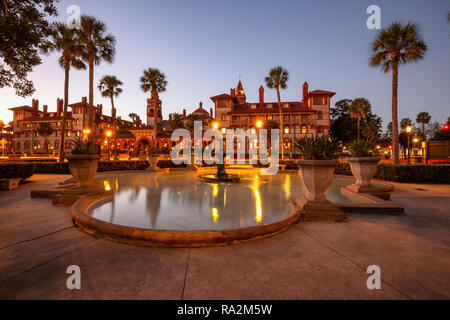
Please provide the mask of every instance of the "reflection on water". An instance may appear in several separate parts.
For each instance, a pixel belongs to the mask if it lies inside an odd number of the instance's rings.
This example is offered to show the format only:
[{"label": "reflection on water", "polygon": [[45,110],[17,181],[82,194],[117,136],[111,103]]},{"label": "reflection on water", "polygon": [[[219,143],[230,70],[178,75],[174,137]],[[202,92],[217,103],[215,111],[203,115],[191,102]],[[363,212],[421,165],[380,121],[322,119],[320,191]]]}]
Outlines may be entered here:
[{"label": "reflection on water", "polygon": [[[203,230],[214,229],[219,230],[232,229],[269,223],[282,219],[291,211],[287,201],[300,197],[304,197],[306,192],[299,176],[295,173],[285,173],[272,176],[259,176],[255,171],[244,171],[230,170],[243,176],[240,183],[206,183],[198,179],[197,174],[192,172],[172,173],[144,173],[122,174],[102,179],[106,190],[114,190],[113,200],[90,210],[89,214],[98,219],[116,224],[150,229],[165,230]],[[353,182],[349,179],[336,178],[327,193],[329,200],[337,202],[352,202],[340,194],[340,188]]]}]

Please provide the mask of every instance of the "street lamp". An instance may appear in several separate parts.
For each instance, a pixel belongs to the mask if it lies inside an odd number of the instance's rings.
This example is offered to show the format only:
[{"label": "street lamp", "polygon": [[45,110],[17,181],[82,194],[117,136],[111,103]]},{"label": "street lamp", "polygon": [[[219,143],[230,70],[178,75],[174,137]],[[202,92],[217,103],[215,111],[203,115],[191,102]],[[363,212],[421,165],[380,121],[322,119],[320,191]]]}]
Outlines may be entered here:
[{"label": "street lamp", "polygon": [[110,161],[110,138],[112,134],[112,132],[111,131],[107,131],[106,134],[107,138],[108,150],[108,161]]},{"label": "street lamp", "polygon": [[407,143],[408,159],[408,164],[410,164],[410,135],[412,131],[412,127],[411,126],[407,126],[405,129],[405,130],[407,134]]},{"label": "street lamp", "polygon": [[259,132],[263,125],[262,121],[258,120],[256,123],[257,133],[257,157],[258,163],[260,160],[260,141]]},{"label": "street lamp", "polygon": [[213,128],[216,129],[218,129],[219,125],[217,122],[214,122],[213,124]]}]

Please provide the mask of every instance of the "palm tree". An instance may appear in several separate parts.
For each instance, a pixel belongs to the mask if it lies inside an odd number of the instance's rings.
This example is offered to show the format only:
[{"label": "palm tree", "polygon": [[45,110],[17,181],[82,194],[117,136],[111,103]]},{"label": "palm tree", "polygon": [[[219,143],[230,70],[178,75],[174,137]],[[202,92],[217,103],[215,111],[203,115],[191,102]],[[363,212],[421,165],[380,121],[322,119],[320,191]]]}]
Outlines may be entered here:
[{"label": "palm tree", "polygon": [[133,122],[137,120],[136,119],[138,118],[138,115],[135,113],[131,113],[127,116],[131,119],[132,119]]},{"label": "palm tree", "polygon": [[64,68],[65,73],[64,92],[64,103],[61,128],[61,132],[58,151],[59,157],[58,161],[60,162],[64,161],[64,145],[67,117],[67,113],[69,97],[69,73],[72,66],[75,69],[84,69],[87,67],[80,58],[82,53],[82,49],[83,49],[76,36],[75,30],[67,28],[64,23],[55,23],[52,29],[48,40],[43,43],[43,52],[48,53],[55,51],[60,52],[61,54],[59,61],[60,66]]},{"label": "palm tree", "polygon": [[171,113],[171,119],[169,119],[169,123],[171,130],[175,130],[180,128],[184,128],[183,118],[182,114],[177,113],[173,113],[172,115]]},{"label": "palm tree", "polygon": [[164,92],[166,89],[168,83],[165,77],[166,75],[159,70],[155,68],[150,68],[146,70],[145,69],[143,75],[140,79],[141,87],[144,92],[150,92],[151,94],[150,98],[153,100],[153,116],[154,122],[153,124],[154,128],[153,132],[154,138],[154,146],[156,149],[157,143],[157,135],[158,125],[157,121],[158,113],[158,107],[159,93]]},{"label": "palm tree", "polygon": [[280,66],[276,66],[278,67],[273,68],[269,71],[269,75],[265,78],[265,82],[268,88],[273,89],[275,88],[277,92],[280,120],[280,128],[281,146],[282,160],[284,160],[284,131],[282,112],[282,108],[280,94],[280,89],[287,89],[287,82],[289,78],[289,74],[287,70],[284,69]]},{"label": "palm tree", "polygon": [[40,136],[44,137],[45,141],[46,154],[47,152],[48,154],[48,138],[53,132],[54,131],[50,123],[41,122],[43,123],[39,123],[39,126],[36,131]]},{"label": "palm tree", "polygon": [[393,151],[393,158],[394,164],[399,164],[399,156],[398,147],[399,143],[398,132],[398,111],[397,107],[398,75],[398,70],[399,66],[405,64],[422,60],[427,49],[426,45],[419,34],[419,29],[417,25],[412,23],[403,24],[399,22],[394,22],[386,29],[380,31],[371,45],[372,55],[369,60],[370,67],[379,67],[384,73],[388,73],[392,71],[392,121]]},{"label": "palm tree", "polygon": [[426,139],[425,130],[425,124],[428,124],[431,120],[431,115],[427,112],[421,112],[417,115],[416,120],[417,123],[422,125],[422,128],[421,133],[423,138]]},{"label": "palm tree", "polygon": [[369,101],[367,99],[363,98],[357,98],[355,99],[354,99],[349,107],[350,114],[351,118],[357,119],[357,139],[360,140],[360,124],[362,118],[363,120],[370,111],[371,111],[371,105]]},{"label": "palm tree", "polygon": [[409,118],[402,118],[400,122],[400,128],[403,130],[405,130],[406,127],[411,126],[413,125],[411,124],[413,124],[411,119]]},{"label": "palm tree", "polygon": [[5,128],[5,125],[3,121],[1,119],[0,121],[0,133],[2,133],[4,128]]},{"label": "palm tree", "polygon": [[81,27],[78,33],[79,35],[79,40],[83,46],[83,60],[88,63],[89,69],[89,101],[88,124],[91,131],[91,140],[95,134],[94,129],[95,122],[94,107],[94,65],[99,65],[103,60],[109,63],[112,63],[115,55],[115,45],[116,41],[114,35],[106,34],[106,25],[102,22],[96,19],[95,17],[83,15],[81,18]]},{"label": "palm tree", "polygon": [[116,131],[116,110],[114,104],[114,97],[118,97],[122,92],[122,88],[119,87],[124,84],[115,76],[104,76],[100,81],[98,87],[103,97],[109,97],[111,101],[112,110],[111,111],[113,130],[114,150],[115,154],[114,159],[116,160],[118,159]]}]

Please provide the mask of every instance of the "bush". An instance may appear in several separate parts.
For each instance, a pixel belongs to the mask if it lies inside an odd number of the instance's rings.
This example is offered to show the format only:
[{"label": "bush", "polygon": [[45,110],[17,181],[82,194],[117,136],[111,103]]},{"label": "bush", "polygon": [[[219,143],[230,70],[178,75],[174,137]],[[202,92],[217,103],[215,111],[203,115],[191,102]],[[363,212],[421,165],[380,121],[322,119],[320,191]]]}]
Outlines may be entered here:
[{"label": "bush", "polygon": [[373,139],[363,139],[359,140],[353,140],[348,146],[348,148],[351,153],[352,157],[372,157],[378,155],[378,153],[375,147],[375,143]]},{"label": "bush", "polygon": [[188,166],[184,163],[183,163],[179,165],[174,164],[172,160],[159,160],[157,163],[157,167],[162,168],[160,169],[173,168],[185,168]]},{"label": "bush", "polygon": [[[98,172],[116,171],[131,170],[143,170],[148,169],[149,165],[147,161],[101,161],[98,165]],[[68,161],[61,163],[35,163],[36,168],[35,173],[40,174],[70,174]]]},{"label": "bush", "polygon": [[295,149],[299,151],[302,156],[304,160],[329,160],[337,158],[339,149],[338,144],[330,136],[326,135],[318,136],[320,135],[314,135],[310,137],[308,135],[301,139],[295,141]]},{"label": "bush", "polygon": [[19,178],[23,180],[25,180],[31,177],[35,172],[35,164],[33,163],[24,163],[17,162],[13,163],[0,163],[0,179],[14,179]]},{"label": "bush", "polygon": [[[446,165],[399,165],[395,166],[390,164],[379,164],[375,178],[388,181],[408,183],[450,183],[450,166]],[[349,163],[347,162],[339,162],[335,170],[335,174],[348,175],[352,175]]]},{"label": "bush", "polygon": [[[279,165],[286,165],[285,170],[298,170],[299,168],[297,162],[294,160],[279,160]],[[257,164],[253,164],[252,167],[257,168],[268,168],[270,167],[270,163],[268,164],[262,164],[262,163],[258,161]]]}]

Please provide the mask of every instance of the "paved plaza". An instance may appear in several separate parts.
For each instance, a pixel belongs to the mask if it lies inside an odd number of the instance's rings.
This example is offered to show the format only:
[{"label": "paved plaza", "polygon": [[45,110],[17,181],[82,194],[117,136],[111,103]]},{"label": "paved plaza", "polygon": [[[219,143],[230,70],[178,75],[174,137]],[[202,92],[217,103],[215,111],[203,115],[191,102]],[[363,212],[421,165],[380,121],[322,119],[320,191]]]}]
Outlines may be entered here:
[{"label": "paved plaza", "polygon": [[[141,247],[114,242],[87,234],[74,225],[68,208],[54,207],[48,199],[31,199],[30,194],[31,189],[51,187],[69,178],[65,175],[34,175],[28,183],[13,191],[0,193],[0,299],[237,299],[450,299],[450,185],[396,184],[392,197],[393,202],[404,207],[406,216],[389,216],[366,214],[349,214],[349,223],[316,223],[300,222],[281,234],[265,239],[223,247],[193,248],[161,248]],[[81,290],[68,290],[66,284],[68,276],[66,270],[69,265],[78,265],[81,269]],[[377,264],[381,269],[381,290],[368,290],[366,267]]]}]

